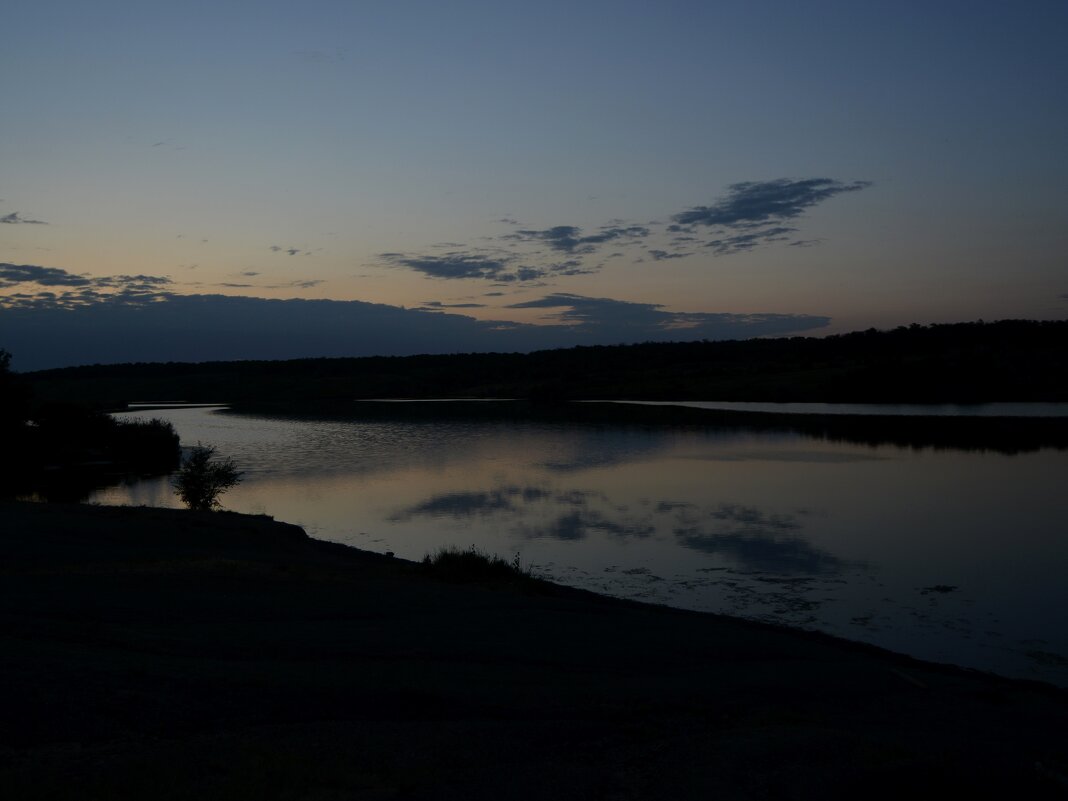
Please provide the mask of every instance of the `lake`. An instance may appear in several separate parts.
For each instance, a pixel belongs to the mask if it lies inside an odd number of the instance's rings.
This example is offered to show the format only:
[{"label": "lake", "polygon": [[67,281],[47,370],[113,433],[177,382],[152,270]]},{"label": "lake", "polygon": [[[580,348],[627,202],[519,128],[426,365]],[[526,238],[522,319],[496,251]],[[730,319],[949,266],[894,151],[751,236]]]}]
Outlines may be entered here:
[{"label": "lake", "polygon": [[[538,575],[605,594],[816,629],[929,659],[1068,685],[1068,450],[1042,447],[1015,453],[994,450],[866,444],[788,431],[478,419],[322,419],[234,413],[212,408],[171,408],[123,415],[136,418],[162,417],[174,422],[184,445],[211,444],[246,472],[242,483],[221,498],[226,509],[264,514],[303,526],[311,536],[416,560],[444,546],[476,547],[511,560],[515,554]],[[178,507],[168,479],[156,477],[94,492],[91,502]]]}]

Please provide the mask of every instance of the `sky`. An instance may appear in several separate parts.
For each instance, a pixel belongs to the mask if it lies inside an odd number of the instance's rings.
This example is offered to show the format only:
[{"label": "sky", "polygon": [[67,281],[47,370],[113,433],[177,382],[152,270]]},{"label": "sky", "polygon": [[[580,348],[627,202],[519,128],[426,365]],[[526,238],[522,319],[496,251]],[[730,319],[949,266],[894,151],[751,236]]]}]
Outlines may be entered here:
[{"label": "sky", "polygon": [[1068,2],[692,2],[329,0],[164,3],[153,0],[36,0],[6,7],[0,41],[4,85],[0,131],[0,342],[19,371],[84,363],[513,350],[637,341],[823,334],[920,323],[1068,316]]}]

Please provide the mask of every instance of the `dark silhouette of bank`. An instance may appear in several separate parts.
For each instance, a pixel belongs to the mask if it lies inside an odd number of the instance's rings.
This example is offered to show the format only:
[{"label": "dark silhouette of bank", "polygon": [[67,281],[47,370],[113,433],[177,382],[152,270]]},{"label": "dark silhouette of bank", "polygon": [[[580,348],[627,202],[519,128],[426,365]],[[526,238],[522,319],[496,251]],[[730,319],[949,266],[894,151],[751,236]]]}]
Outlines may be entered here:
[{"label": "dark silhouette of bank", "polygon": [[66,401],[41,401],[34,397],[31,386],[24,377],[10,372],[10,355],[0,349],[0,432],[4,446],[4,457],[0,462],[0,496],[33,495],[50,500],[81,500],[94,488],[111,484],[130,474],[145,475],[170,473],[178,464],[180,455],[178,435],[170,423],[157,419],[145,421],[117,420],[92,406]]},{"label": "dark silhouette of bank", "polygon": [[1068,770],[1068,694],[1055,688],[927,663],[819,634],[614,599],[530,579],[510,581],[508,566],[494,568],[490,580],[457,580],[430,566],[311,539],[301,529],[265,517],[180,510],[0,503],[0,552],[4,553],[0,643],[0,787],[9,799],[420,799],[569,800],[598,798],[741,799],[1058,799]]},{"label": "dark silhouette of bank", "polygon": [[601,399],[868,402],[919,402],[1068,401],[1068,321],[1010,321],[908,326],[888,331],[871,330],[821,338],[800,337],[733,341],[700,341],[569,348],[528,353],[473,353],[433,356],[307,359],[266,361],[100,365],[34,372],[25,376],[42,399],[65,399],[74,393],[105,408],[123,408],[128,401],[165,398],[201,402],[291,402],[385,398],[497,397],[538,400]]}]

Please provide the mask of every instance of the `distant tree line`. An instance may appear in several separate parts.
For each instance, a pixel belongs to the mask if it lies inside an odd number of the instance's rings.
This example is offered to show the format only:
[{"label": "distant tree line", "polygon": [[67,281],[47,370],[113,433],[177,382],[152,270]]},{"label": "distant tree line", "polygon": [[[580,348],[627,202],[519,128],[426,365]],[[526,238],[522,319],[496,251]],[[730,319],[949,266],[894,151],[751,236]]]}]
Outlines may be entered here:
[{"label": "distant tree line", "polygon": [[298,360],[100,365],[41,371],[24,376],[40,399],[83,398],[103,408],[120,408],[130,400],[180,400],[202,402],[326,401],[375,398],[500,397],[540,400],[599,399],[874,402],[1068,401],[1068,321],[1008,321],[907,326],[885,331],[875,329],[820,338],[804,337],[578,347],[529,353],[477,353],[437,356],[302,359]]}]

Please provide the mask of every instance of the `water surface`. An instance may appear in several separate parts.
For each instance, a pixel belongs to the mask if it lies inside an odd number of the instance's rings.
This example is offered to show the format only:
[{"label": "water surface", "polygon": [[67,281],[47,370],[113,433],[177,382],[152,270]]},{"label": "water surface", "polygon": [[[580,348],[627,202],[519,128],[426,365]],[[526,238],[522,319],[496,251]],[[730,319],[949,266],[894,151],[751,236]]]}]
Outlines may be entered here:
[{"label": "water surface", "polygon": [[644,401],[620,401],[624,403],[652,406],[680,406],[711,410],[768,413],[854,415],[962,417],[1068,417],[1068,403],[1058,402],[1001,402],[968,404],[872,403],[769,402]]},{"label": "water surface", "polygon": [[[1017,454],[833,442],[797,433],[727,429],[519,422],[294,419],[238,414],[199,408],[134,413],[133,417],[164,416],[175,424],[185,445],[211,444],[245,471],[244,482],[223,497],[224,507],[298,523],[313,536],[416,560],[444,545],[475,546],[521,562],[553,580],[619,596],[812,628],[941,661],[1068,685],[1068,495],[1068,450],[1040,449]],[[157,477],[97,492],[92,501],[178,506],[168,480]]]}]

